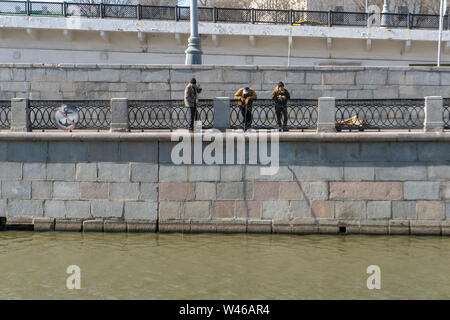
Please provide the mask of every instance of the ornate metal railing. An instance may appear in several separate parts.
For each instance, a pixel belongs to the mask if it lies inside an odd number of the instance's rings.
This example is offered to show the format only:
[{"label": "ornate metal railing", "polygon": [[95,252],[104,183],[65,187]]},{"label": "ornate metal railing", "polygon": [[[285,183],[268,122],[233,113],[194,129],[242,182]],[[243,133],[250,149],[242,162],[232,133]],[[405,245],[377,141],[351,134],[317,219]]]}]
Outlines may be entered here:
[{"label": "ornate metal railing", "polygon": [[[287,105],[287,124],[285,128],[290,129],[304,130],[305,129],[315,129],[317,125],[317,100],[303,99],[291,99]],[[260,129],[266,129],[281,128],[278,124],[275,105],[275,101],[268,99],[259,99],[254,101],[251,109],[252,115],[252,121],[251,128]],[[230,125],[232,129],[244,128],[243,114],[237,100],[231,101],[230,120]],[[281,127],[283,127],[283,119],[281,119]]]},{"label": "ornate metal railing", "polygon": [[10,127],[11,107],[11,102],[10,100],[8,101],[0,101],[0,129],[9,129]]},{"label": "ornate metal railing", "polygon": [[335,114],[336,128],[339,132],[344,129],[355,130],[375,129],[379,130],[384,129],[422,129],[424,125],[424,99],[387,99],[379,100],[375,99],[359,100],[338,99],[336,102],[336,112]]},{"label": "ornate metal railing", "polygon": [[91,130],[109,130],[111,121],[110,102],[109,100],[78,100],[80,101],[70,100],[59,101],[55,100],[31,100],[29,103],[29,121],[31,130],[47,130],[58,129],[55,123],[55,112],[62,104],[71,105],[77,108],[79,116],[79,120],[75,128],[76,129]]},{"label": "ornate metal railing", "polygon": [[[186,129],[190,127],[191,117],[190,108],[184,106],[184,100],[150,100],[146,101],[128,101],[128,117],[129,125],[131,130],[162,129]],[[200,100],[197,106],[198,120],[202,121],[203,128],[207,129],[213,127],[213,120],[214,115],[213,110],[213,100]]]},{"label": "ornate metal railing", "polygon": [[[100,18],[116,18],[162,20],[189,20],[190,8],[181,6],[159,6],[116,4],[90,3],[56,2],[38,2],[1,0],[0,5],[0,14],[12,15],[67,16],[78,16]],[[318,11],[294,10],[284,10],[241,8],[231,8],[199,7],[199,20],[207,22],[234,23],[286,24],[340,26],[367,26],[369,19],[374,27],[373,15],[362,12]],[[379,14],[380,22],[383,17],[389,22],[388,26],[395,28],[432,28],[437,29],[439,25],[439,15],[397,13]],[[449,30],[450,19],[446,15],[444,25],[445,30]]]},{"label": "ornate metal railing", "polygon": [[444,106],[443,116],[444,128],[445,129],[450,129],[450,98],[446,98],[443,102]]}]

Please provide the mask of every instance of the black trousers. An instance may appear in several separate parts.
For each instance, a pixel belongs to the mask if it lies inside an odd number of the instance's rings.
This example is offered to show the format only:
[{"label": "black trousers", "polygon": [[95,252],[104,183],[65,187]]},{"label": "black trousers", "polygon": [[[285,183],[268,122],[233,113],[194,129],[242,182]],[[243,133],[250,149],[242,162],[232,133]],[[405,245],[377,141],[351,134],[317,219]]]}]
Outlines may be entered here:
[{"label": "black trousers", "polygon": [[190,107],[190,125],[189,129],[193,129],[194,127],[194,122],[198,120],[199,119],[199,115],[197,110],[196,103],[194,106]]},{"label": "black trousers", "polygon": [[243,104],[244,105],[240,106],[241,113],[244,120],[243,121],[244,129],[247,129],[251,127],[252,121],[252,103],[248,103],[247,105]]},{"label": "black trousers", "polygon": [[[281,127],[286,128],[288,119],[287,107],[287,103],[278,103],[278,101],[275,105],[275,108],[278,126],[281,128]],[[282,123],[282,116],[283,118],[283,126]]]}]

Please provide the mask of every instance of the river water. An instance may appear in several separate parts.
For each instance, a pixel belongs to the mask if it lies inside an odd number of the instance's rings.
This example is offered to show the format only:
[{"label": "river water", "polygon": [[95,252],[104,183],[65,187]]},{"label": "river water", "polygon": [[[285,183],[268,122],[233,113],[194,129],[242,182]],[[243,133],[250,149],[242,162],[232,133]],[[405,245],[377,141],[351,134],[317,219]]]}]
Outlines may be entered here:
[{"label": "river water", "polygon": [[[440,237],[338,235],[297,235],[155,234],[63,233],[55,232],[43,233],[6,231],[0,233],[0,299],[382,299],[450,299],[450,238]],[[78,265],[81,271],[81,290],[68,290],[65,282],[69,276],[66,272],[69,265]],[[381,289],[368,290],[366,283],[369,275],[366,270],[369,265],[379,265],[381,273]]]}]

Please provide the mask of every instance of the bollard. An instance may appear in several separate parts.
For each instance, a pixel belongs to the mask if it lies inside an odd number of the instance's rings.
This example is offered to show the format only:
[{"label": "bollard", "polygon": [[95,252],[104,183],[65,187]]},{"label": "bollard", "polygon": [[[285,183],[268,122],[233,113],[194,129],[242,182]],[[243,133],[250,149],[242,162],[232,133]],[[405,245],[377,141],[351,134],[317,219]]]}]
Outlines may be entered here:
[{"label": "bollard", "polygon": [[111,117],[112,115],[111,122],[110,131],[115,132],[124,132],[129,131],[128,116],[128,98],[112,98],[110,103],[111,111]]},{"label": "bollard", "polygon": [[318,111],[317,128],[317,132],[336,132],[335,119],[335,97],[320,97],[318,100]]},{"label": "bollard", "polygon": [[425,99],[424,111],[425,115],[424,122],[424,132],[430,132],[443,131],[444,126],[443,115],[443,98],[440,96],[426,96]]},{"label": "bollard", "polygon": [[29,117],[28,98],[11,98],[11,122],[10,129],[11,131],[22,132],[31,131],[30,120],[29,122]]},{"label": "bollard", "polygon": [[219,130],[224,131],[228,128],[230,128],[230,98],[226,97],[216,97],[214,100],[214,120],[213,127]]}]

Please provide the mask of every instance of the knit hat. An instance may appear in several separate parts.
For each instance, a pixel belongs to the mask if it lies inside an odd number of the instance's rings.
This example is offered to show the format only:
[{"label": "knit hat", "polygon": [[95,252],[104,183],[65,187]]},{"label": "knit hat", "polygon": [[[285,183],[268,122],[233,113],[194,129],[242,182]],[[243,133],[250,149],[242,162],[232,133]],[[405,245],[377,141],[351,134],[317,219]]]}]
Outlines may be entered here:
[{"label": "knit hat", "polygon": [[244,94],[248,94],[249,92],[249,87],[245,87],[243,92]]},{"label": "knit hat", "polygon": [[284,83],[280,81],[278,84],[279,87],[284,87]]},{"label": "knit hat", "polygon": [[196,79],[194,78],[193,77],[190,81],[190,83],[195,84],[196,84]]}]

